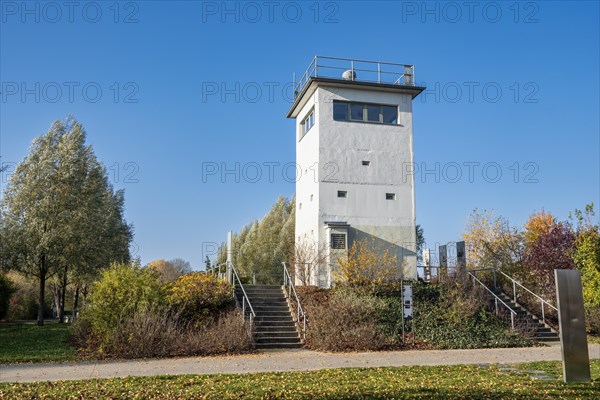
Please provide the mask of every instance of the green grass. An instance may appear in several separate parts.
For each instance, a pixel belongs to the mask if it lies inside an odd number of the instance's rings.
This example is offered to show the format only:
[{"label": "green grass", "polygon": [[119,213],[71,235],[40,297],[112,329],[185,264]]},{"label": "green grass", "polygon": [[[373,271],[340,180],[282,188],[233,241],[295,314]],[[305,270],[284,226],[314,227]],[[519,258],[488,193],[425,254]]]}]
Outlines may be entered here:
[{"label": "green grass", "polygon": [[[441,398],[524,399],[600,399],[600,361],[594,360],[592,364],[593,383],[566,384],[560,381],[561,365],[557,362],[538,362],[518,365],[519,371],[503,372],[499,366],[485,367],[465,366],[378,368],[335,369],[310,372],[280,373],[265,373],[234,375],[196,375],[118,378],[54,383],[47,382],[28,384],[0,384],[0,399],[36,399],[40,398],[77,399],[81,398],[204,399],[374,399]],[[548,381],[534,380],[524,371],[533,369],[544,371],[559,379]]]},{"label": "green grass", "polygon": [[600,336],[596,335],[588,335],[588,343],[591,343],[600,344]]},{"label": "green grass", "polygon": [[9,324],[4,323],[0,324],[0,363],[39,362],[67,361],[76,359],[76,354],[74,349],[67,341],[69,333],[69,325],[65,324],[59,324],[55,322],[47,322],[44,326],[40,327],[33,323]]}]

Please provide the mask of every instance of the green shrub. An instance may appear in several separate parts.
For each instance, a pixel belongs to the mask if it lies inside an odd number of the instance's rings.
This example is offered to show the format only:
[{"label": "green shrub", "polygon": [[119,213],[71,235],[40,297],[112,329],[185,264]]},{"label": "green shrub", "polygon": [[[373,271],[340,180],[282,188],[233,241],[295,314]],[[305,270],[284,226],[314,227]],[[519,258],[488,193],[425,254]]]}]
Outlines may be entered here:
[{"label": "green shrub", "polygon": [[7,315],[9,306],[10,299],[16,290],[14,284],[4,275],[0,273],[0,319],[2,319]]},{"label": "green shrub", "polygon": [[119,324],[135,313],[136,310],[146,307],[160,307],[165,305],[165,294],[156,271],[130,264],[114,264],[102,272],[100,279],[94,283],[88,302],[81,313],[80,319],[88,320],[80,322],[83,324],[88,322],[94,334],[107,341]]},{"label": "green shrub", "polygon": [[477,294],[478,290],[472,287],[466,282],[450,278],[438,285],[413,284],[414,293],[416,336],[419,339],[439,349],[462,349],[523,346],[531,345],[530,341],[518,333],[509,330],[506,324],[494,315],[486,311],[485,297]]},{"label": "green shrub", "polygon": [[181,276],[167,287],[168,296],[167,294],[168,303],[172,308],[181,312],[182,317],[190,321],[200,321],[210,316],[214,316],[227,309],[234,304],[233,294],[233,288],[231,284],[213,275],[202,272],[195,272]]}]

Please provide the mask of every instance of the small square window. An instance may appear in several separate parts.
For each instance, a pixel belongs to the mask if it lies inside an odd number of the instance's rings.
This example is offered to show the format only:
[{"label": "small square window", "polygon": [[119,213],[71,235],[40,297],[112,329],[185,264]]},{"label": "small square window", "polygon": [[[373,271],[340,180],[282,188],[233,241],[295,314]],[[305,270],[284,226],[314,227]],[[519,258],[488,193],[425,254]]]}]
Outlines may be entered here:
[{"label": "small square window", "polygon": [[337,197],[340,198],[346,198],[347,196],[347,191],[337,191]]},{"label": "small square window", "polygon": [[370,161],[362,161],[362,165],[364,166],[368,166],[370,165]]},{"label": "small square window", "polygon": [[386,193],[386,200],[395,200],[396,198],[396,194],[394,193]]},{"label": "small square window", "polygon": [[332,233],[331,236],[331,248],[334,249],[345,249],[346,247],[346,235],[342,233],[343,234],[336,233]]}]

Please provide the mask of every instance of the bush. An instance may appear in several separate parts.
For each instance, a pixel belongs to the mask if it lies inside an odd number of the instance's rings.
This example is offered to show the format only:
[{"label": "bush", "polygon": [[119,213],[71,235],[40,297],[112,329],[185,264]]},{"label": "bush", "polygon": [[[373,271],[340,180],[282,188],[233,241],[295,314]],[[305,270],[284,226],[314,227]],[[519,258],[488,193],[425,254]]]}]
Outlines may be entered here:
[{"label": "bush", "polygon": [[484,295],[467,281],[450,276],[438,285],[413,284],[414,296],[416,335],[420,339],[437,348],[444,349],[461,349],[526,346],[531,345],[530,341],[519,334],[508,329],[506,324],[494,315],[486,311],[487,304]]},{"label": "bush", "polygon": [[309,328],[307,332],[306,345],[312,349],[331,351],[346,351],[379,350],[389,347],[392,343],[385,335],[378,323],[377,317],[379,304],[376,298],[372,296],[360,295],[348,290],[336,290],[331,293],[326,294],[321,290],[312,290],[312,295],[303,293],[303,299],[313,297],[313,299],[304,302],[304,306],[309,317]]},{"label": "bush", "polygon": [[214,320],[210,320],[201,325],[198,330],[190,324],[187,334],[183,335],[178,342],[178,346],[173,354],[179,356],[192,355],[236,354],[250,351],[253,347],[253,340],[249,325],[242,319],[242,315],[236,309],[222,313],[219,317]]},{"label": "bush", "polygon": [[234,301],[232,294],[233,290],[232,285],[221,279],[213,275],[202,272],[194,272],[179,277],[176,281],[169,285],[167,290],[168,294],[167,299],[171,307],[181,312],[182,317],[190,321],[198,322],[210,316],[214,316],[233,305]]},{"label": "bush", "polygon": [[88,322],[94,334],[106,342],[118,326],[123,323],[138,310],[144,309],[159,308],[165,305],[165,294],[156,271],[130,264],[113,264],[108,269],[103,271],[99,280],[94,284],[86,306],[82,311],[80,318],[87,320],[81,323]]},{"label": "bush", "polygon": [[7,315],[9,306],[10,299],[13,294],[16,290],[16,289],[12,282],[4,275],[0,273],[0,319],[2,319]]},{"label": "bush", "polygon": [[119,322],[108,339],[101,338],[94,334],[90,324],[81,319],[76,321],[73,327],[73,341],[82,351],[90,356],[96,357],[143,358],[177,356],[191,356],[239,353],[248,351],[252,349],[252,340],[248,325],[237,311],[231,311],[221,314],[218,319],[206,322],[199,327],[188,322],[182,321],[176,313],[165,312],[164,308],[153,306],[143,306],[135,310],[128,316]]},{"label": "bush", "polygon": [[592,334],[596,334],[596,335],[600,334],[600,306],[591,306],[586,308],[586,319],[588,332]]}]

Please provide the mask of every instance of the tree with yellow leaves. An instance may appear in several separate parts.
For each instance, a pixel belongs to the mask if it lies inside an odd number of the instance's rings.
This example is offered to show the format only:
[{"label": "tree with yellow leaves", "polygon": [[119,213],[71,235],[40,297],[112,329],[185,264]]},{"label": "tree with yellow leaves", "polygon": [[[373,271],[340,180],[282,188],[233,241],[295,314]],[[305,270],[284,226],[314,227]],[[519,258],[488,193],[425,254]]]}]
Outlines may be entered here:
[{"label": "tree with yellow leaves", "polygon": [[388,283],[399,279],[401,269],[398,263],[398,258],[391,248],[382,242],[378,242],[375,237],[371,237],[360,240],[354,241],[348,252],[347,257],[339,257],[337,260],[339,267],[334,273],[336,281],[354,288],[373,290],[379,285]]},{"label": "tree with yellow leaves", "polygon": [[527,244],[531,244],[537,241],[540,236],[548,233],[557,222],[555,218],[551,213],[546,213],[542,208],[542,211],[538,213],[531,215],[528,220],[524,226],[525,230],[524,235],[525,240]]},{"label": "tree with yellow leaves", "polygon": [[486,268],[497,268],[501,267],[512,272],[520,269],[521,265],[521,259],[524,250],[523,235],[516,227],[511,226],[508,220],[501,216],[495,217],[493,210],[480,212],[476,208],[470,216],[469,215],[466,229],[462,236],[465,242],[467,251],[467,265],[469,269]]}]

